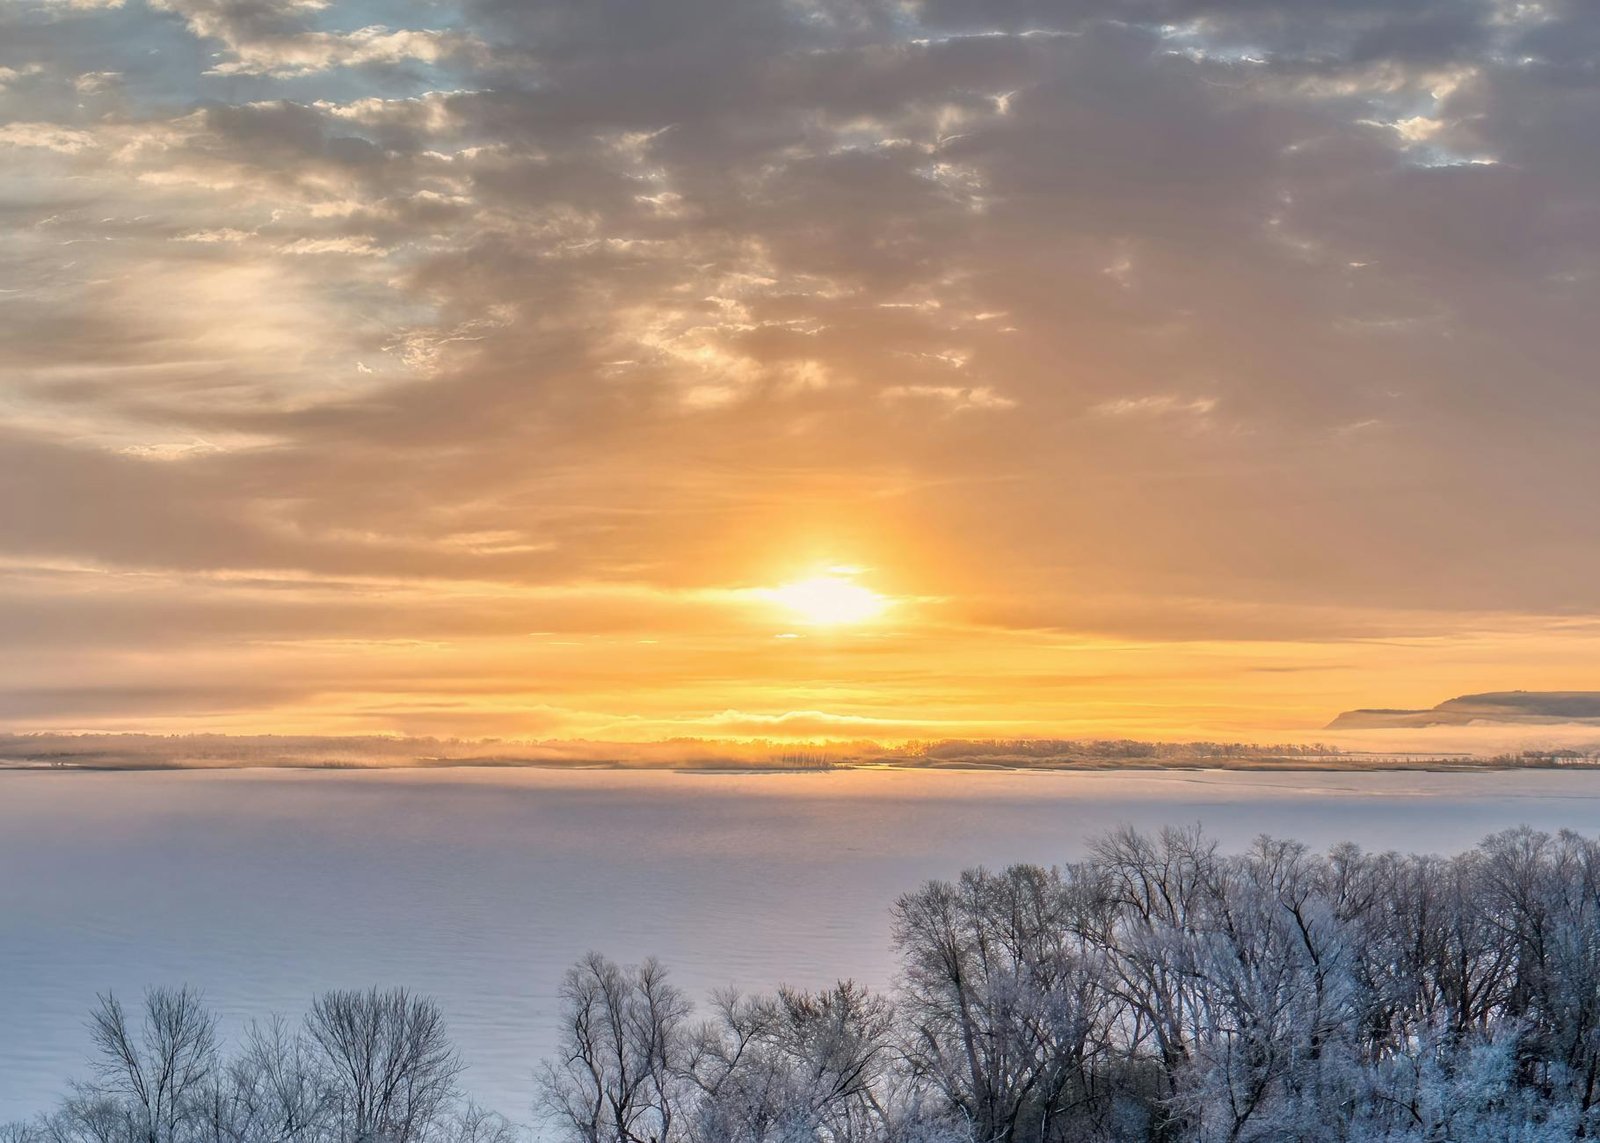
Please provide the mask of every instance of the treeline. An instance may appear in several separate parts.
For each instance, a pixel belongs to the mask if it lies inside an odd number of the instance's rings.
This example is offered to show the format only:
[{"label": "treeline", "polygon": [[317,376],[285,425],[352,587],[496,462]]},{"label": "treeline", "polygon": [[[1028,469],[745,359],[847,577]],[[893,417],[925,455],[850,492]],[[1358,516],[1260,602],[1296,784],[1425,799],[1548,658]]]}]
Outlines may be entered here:
[{"label": "treeline", "polygon": [[1327,745],[1041,739],[950,740],[893,745],[867,741],[844,742],[740,741],[682,739],[640,743],[359,736],[72,734],[0,734],[0,765],[16,765],[127,769],[289,766],[341,768],[472,765],[617,766],[627,768],[719,767],[778,769],[871,763],[900,765],[977,764],[1043,766],[1215,763],[1305,758],[1334,759],[1340,751]]},{"label": "treeline", "polygon": [[[1262,839],[1245,854],[1225,854],[1197,831],[1115,832],[1095,842],[1087,859],[1054,869],[974,870],[903,896],[893,910],[901,979],[891,996],[844,982],[820,992],[718,993],[700,1014],[656,962],[626,968],[592,953],[565,975],[559,1050],[531,1074],[538,1135],[571,1143],[1216,1143],[1241,1140],[1366,1143],[1536,1143],[1593,1138],[1600,1129],[1600,841],[1515,829],[1452,858],[1370,854],[1342,845],[1321,856],[1296,843]],[[508,1143],[521,1129],[461,1101],[459,1063],[432,1002],[400,992],[327,993],[298,1026],[280,1020],[250,1029],[238,1051],[223,1058],[212,1021],[190,992],[152,991],[137,1022],[108,996],[92,1016],[96,1066],[55,1114],[7,1130],[11,1143]]]},{"label": "treeline", "polygon": [[1120,762],[1140,760],[1163,761],[1298,758],[1310,757],[1329,758],[1342,754],[1338,747],[1325,744],[1262,744],[1201,741],[1175,742],[1156,742],[1127,739],[1009,739],[949,740],[908,744],[902,755],[909,759],[950,760],[1009,759],[1021,761],[1097,761]]},{"label": "treeline", "polygon": [[1600,750],[1567,748],[1560,749],[1525,750],[1517,753],[1505,753],[1494,756],[1488,760],[1491,766],[1508,768],[1512,767],[1549,768],[1560,766],[1590,767],[1600,765]]}]

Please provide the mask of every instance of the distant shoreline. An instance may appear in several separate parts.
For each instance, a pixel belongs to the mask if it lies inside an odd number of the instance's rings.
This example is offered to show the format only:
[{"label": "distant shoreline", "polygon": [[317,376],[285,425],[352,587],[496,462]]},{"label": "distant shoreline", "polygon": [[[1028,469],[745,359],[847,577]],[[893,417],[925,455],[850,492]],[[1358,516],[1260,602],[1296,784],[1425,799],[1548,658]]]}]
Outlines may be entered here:
[{"label": "distant shoreline", "polygon": [[205,771],[402,772],[475,769],[678,773],[695,776],[798,775],[868,771],[988,773],[1186,773],[1211,772],[1282,773],[1469,773],[1527,771],[1600,771],[1600,764],[1592,761],[1521,761],[1429,755],[1409,759],[1396,755],[1380,759],[1310,760],[1305,758],[1177,761],[1132,760],[1122,763],[1099,761],[1037,763],[942,760],[924,763],[902,761],[849,761],[809,766],[690,762],[674,764],[640,764],[616,761],[497,760],[470,758],[384,764],[331,761],[235,762],[203,760],[161,761],[104,761],[0,759],[0,772],[65,773],[135,773]]}]

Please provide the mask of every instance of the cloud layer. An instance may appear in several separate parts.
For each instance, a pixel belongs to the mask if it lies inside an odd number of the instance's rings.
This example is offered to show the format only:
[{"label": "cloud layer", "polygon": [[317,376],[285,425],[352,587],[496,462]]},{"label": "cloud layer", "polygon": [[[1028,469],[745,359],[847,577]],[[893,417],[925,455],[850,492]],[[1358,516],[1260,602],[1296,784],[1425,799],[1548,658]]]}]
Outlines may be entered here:
[{"label": "cloud layer", "polygon": [[[1593,326],[1600,283],[1600,7],[1577,0],[1248,0],[884,0],[466,0],[125,0],[15,0],[0,9],[0,624],[8,636],[6,720],[17,727],[131,725],[629,735],[748,733],[829,718],[1024,733],[1314,727],[1339,708],[1515,685],[1587,687],[1600,596]],[[904,602],[881,628],[836,636],[789,631],[746,593],[843,562]]]}]

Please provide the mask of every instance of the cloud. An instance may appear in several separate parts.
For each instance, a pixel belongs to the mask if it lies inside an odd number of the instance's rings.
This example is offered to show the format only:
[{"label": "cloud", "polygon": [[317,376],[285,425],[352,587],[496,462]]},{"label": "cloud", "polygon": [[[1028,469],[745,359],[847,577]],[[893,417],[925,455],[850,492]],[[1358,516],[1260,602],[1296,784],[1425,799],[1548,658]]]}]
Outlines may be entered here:
[{"label": "cloud", "polygon": [[882,391],[886,400],[924,399],[944,403],[953,411],[980,410],[1002,410],[1016,408],[1017,402],[998,393],[988,385],[965,388],[954,386],[911,385],[890,387]]},{"label": "cloud", "polygon": [[375,64],[436,63],[449,56],[471,50],[474,45],[458,36],[431,30],[400,30],[373,25],[346,33],[307,32],[258,42],[230,42],[229,49],[234,58],[217,63],[210,71],[217,75],[267,75],[287,77],[301,76],[337,67],[352,67]]},{"label": "cloud", "polygon": [[1195,397],[1187,398],[1166,394],[1157,394],[1137,397],[1124,397],[1102,402],[1094,406],[1091,411],[1101,415],[1117,417],[1184,415],[1192,417],[1205,417],[1214,411],[1217,405],[1217,399],[1208,397]]},{"label": "cloud", "polygon": [[36,148],[68,154],[76,154],[97,146],[97,138],[93,133],[44,123],[11,123],[0,127],[0,145],[19,148]]},{"label": "cloud", "polygon": [[345,30],[329,30],[316,27],[314,22],[328,13],[328,0],[152,0],[153,9],[179,15],[194,35],[223,44],[222,57],[205,71],[207,75],[300,77],[336,68],[370,65],[436,64],[456,54],[472,53],[478,46],[471,37],[448,31],[429,29],[398,29],[376,24]]},{"label": "cloud", "polygon": [[[325,624],[352,638],[446,640],[466,659],[535,618],[527,604],[462,602],[485,582],[508,594],[604,582],[638,592],[737,591],[838,562],[874,567],[902,595],[955,600],[917,650],[934,658],[1050,633],[1190,642],[1471,635],[1484,614],[1587,615],[1598,609],[1591,325],[1600,290],[1598,14],[1583,4],[1098,0],[1089,3],[476,0],[449,10],[415,0],[375,9],[341,0],[164,0],[129,7],[20,3],[0,9],[0,367],[8,378],[0,440],[0,556],[102,568],[90,596],[129,616],[103,629],[106,645],[175,623],[195,656],[206,634],[115,576],[418,578],[434,599],[388,618],[270,590],[230,604],[204,668],[251,663],[276,626],[298,641]],[[578,721],[618,718],[639,641],[687,623],[611,596],[539,621],[565,634],[611,638]],[[652,712],[800,709],[770,693],[717,698],[733,672],[700,666]],[[64,620],[27,629],[28,648],[87,670],[96,631]],[[935,684],[905,673],[882,683],[936,722]],[[855,694],[803,705],[846,717],[889,717]],[[321,680],[319,696],[357,685],[353,658]],[[763,656],[818,644],[758,631]],[[1046,716],[992,687],[991,699],[1031,724]],[[758,663],[799,687],[809,667],[763,658]],[[692,621],[722,633],[723,613],[702,598]],[[875,652],[849,642],[851,670]]]}]

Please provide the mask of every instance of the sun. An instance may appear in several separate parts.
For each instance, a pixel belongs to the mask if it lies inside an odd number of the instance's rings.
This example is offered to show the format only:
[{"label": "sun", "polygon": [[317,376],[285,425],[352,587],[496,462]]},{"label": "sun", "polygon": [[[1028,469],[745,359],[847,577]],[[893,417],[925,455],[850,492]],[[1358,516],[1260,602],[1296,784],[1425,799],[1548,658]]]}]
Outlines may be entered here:
[{"label": "sun", "polygon": [[841,626],[863,623],[882,615],[894,602],[887,596],[854,582],[849,572],[831,571],[767,590],[765,594],[808,624],[816,626]]}]

